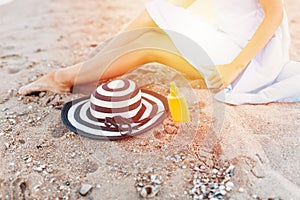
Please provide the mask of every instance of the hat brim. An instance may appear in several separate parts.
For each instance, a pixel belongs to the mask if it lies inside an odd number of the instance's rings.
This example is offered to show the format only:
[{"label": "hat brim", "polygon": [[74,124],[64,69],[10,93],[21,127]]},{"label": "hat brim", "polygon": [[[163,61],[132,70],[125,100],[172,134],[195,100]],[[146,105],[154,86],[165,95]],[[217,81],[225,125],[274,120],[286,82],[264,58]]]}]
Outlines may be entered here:
[{"label": "hat brim", "polygon": [[120,131],[109,128],[105,126],[105,123],[98,120],[91,115],[89,110],[90,106],[89,97],[82,98],[66,103],[63,107],[61,113],[61,117],[62,121],[67,128],[73,132],[85,137],[88,137],[93,139],[110,140],[116,140],[135,136],[148,131],[160,124],[166,117],[169,110],[167,100],[164,96],[147,90],[141,90],[142,102],[144,108],[145,108],[143,113],[140,119],[145,122],[142,123],[132,124],[132,129],[130,134],[122,134]]}]

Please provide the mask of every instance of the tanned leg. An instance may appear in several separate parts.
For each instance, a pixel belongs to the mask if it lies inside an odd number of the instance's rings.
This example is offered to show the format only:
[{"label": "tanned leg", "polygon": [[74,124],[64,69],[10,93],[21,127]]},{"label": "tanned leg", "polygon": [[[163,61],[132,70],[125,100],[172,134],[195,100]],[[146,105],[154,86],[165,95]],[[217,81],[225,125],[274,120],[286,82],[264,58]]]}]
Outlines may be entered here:
[{"label": "tanned leg", "polygon": [[125,32],[118,37],[114,38],[94,57],[84,62],[62,69],[50,73],[42,77],[36,81],[20,88],[19,93],[25,95],[35,92],[44,91],[51,91],[58,93],[69,92],[71,88],[74,84],[84,84],[93,82],[97,82],[101,79],[109,79],[121,75],[142,65],[151,62],[158,62],[170,66],[179,70],[186,69],[192,69],[188,72],[184,71],[190,74],[195,74],[199,75],[198,71],[192,68],[190,64],[185,59],[181,57],[178,51],[168,36],[156,26],[146,11],[144,11],[139,18],[135,20],[124,30]]},{"label": "tanned leg", "polygon": [[125,31],[133,30],[143,28],[156,28],[158,27],[155,22],[154,22],[149,14],[145,9],[144,11],[142,11],[140,15],[133,20],[132,21],[124,30]]},{"label": "tanned leg", "polygon": [[[60,69],[54,72],[51,72],[45,75],[36,81],[20,88],[19,93],[25,95],[35,92],[44,91],[52,91],[56,93],[69,92],[71,87],[74,82],[74,74],[78,74],[82,66],[87,66],[86,62],[84,63],[79,63],[75,65],[68,67],[64,69]],[[122,32],[127,32],[127,34],[119,34],[119,36],[115,37],[109,42],[98,52],[98,56],[104,52],[111,51],[122,46],[127,45],[135,40],[147,31],[141,29],[146,28],[157,28],[157,26],[151,18],[145,9],[141,14],[128,25]],[[129,31],[135,30],[140,28],[133,34],[129,33]],[[60,76],[60,74],[64,74],[64,76]]]}]

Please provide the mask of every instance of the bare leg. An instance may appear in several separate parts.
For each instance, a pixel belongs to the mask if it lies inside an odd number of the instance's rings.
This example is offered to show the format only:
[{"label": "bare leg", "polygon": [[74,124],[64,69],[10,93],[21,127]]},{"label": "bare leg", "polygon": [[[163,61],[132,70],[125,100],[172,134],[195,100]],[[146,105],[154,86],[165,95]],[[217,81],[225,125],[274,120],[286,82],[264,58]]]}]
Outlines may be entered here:
[{"label": "bare leg", "polygon": [[[133,41],[143,34],[147,32],[148,30],[152,28],[156,29],[160,29],[159,28],[152,19],[146,10],[145,10],[141,12],[139,16],[138,16],[129,23],[124,29],[120,31],[120,33],[115,36],[102,48],[96,53],[98,54],[102,52],[106,52],[119,47],[127,44],[132,41]],[[133,29],[134,30],[134,34],[132,34]]]},{"label": "bare leg", "polygon": [[[137,67],[150,62],[159,62],[163,64],[171,66],[180,70],[186,67],[188,69],[193,69],[189,63],[184,59],[182,58],[174,45],[167,35],[161,30],[159,30],[146,11],[145,11],[124,30],[127,31],[111,41],[93,58],[84,62],[50,73],[30,84],[20,88],[19,93],[23,95],[41,91],[52,91],[56,93],[69,92],[71,88],[74,84],[83,84],[93,82],[98,82],[99,79],[109,79],[123,74]],[[192,71],[186,73],[200,75],[197,70]],[[160,50],[158,49],[166,49],[170,52]],[[151,27],[156,29],[150,29],[144,27]]]},{"label": "bare leg", "polygon": [[[36,81],[20,88],[19,93],[23,95],[29,94],[33,92],[44,91],[52,91],[58,93],[69,92],[71,87],[74,82],[74,76],[70,76],[67,74],[78,73],[83,65],[88,65],[83,63],[78,63],[78,64],[71,66],[67,68],[58,70],[59,71],[49,73],[45,75]],[[135,34],[124,34],[114,38],[99,51],[98,55],[104,52],[112,51],[112,50],[121,46],[127,45],[131,42],[135,40],[140,36],[146,32],[146,30],[141,30],[144,28],[157,28],[157,26],[151,18],[145,9],[141,14],[128,25],[122,32],[127,32],[131,30],[140,29],[140,30],[135,32]],[[60,76],[61,72],[64,76]]]},{"label": "bare leg", "polygon": [[[166,34],[162,31],[151,29],[126,45],[113,49],[109,51],[100,53],[93,58],[85,62],[66,68],[55,71],[46,75],[40,79],[28,85],[21,88],[19,92],[24,95],[34,92],[48,90],[59,93],[64,92],[68,92],[74,84],[83,84],[93,82],[98,82],[99,79],[109,79],[121,75],[142,65],[151,62],[158,62],[170,66],[179,70],[185,69],[185,73],[196,75],[200,73],[193,68],[191,66],[185,59],[181,57],[173,43]],[[187,71],[187,69],[191,69],[191,71]]]},{"label": "bare leg", "polygon": [[55,77],[59,84],[72,86],[76,84],[80,85],[81,84],[92,83],[96,85],[100,79],[105,80],[120,76],[138,67],[147,63],[153,62],[157,62],[171,67],[176,69],[184,73],[192,74],[200,79],[201,74],[188,63],[183,57],[176,53],[159,49],[149,49],[145,48],[132,51],[122,55],[114,59],[113,63],[109,63],[104,67],[93,67],[93,63],[83,63],[72,68],[67,68],[64,70],[60,70],[55,73]]},{"label": "bare leg", "polygon": [[130,23],[123,31],[127,31],[132,30],[143,28],[156,28],[158,27],[155,22],[154,22],[149,14],[145,9],[141,14]]}]

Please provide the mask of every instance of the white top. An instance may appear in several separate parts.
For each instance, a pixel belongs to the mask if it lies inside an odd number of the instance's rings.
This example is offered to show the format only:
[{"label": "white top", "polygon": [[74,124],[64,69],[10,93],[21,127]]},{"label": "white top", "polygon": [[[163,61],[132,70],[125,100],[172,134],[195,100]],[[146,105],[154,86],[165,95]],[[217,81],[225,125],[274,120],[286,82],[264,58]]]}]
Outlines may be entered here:
[{"label": "white top", "polygon": [[[157,24],[162,29],[168,34],[181,54],[195,67],[201,71],[207,80],[210,72],[204,70],[202,66],[209,65],[228,64],[235,58],[251,38],[264,18],[264,13],[258,0],[211,0],[211,6],[201,0],[196,0],[194,4],[188,9],[178,7],[160,0],[156,0],[145,5],[147,10],[152,18]],[[300,78],[300,63],[289,61],[289,54],[290,37],[287,18],[285,13],[282,23],[264,49],[259,52],[236,81],[226,88],[215,95],[215,98],[223,102],[234,104],[242,104],[249,103],[254,104],[281,101],[287,101],[291,102],[300,101],[300,86],[299,82]],[[202,6],[202,10],[208,10],[213,16],[210,21],[202,15],[194,12],[196,6]]]}]

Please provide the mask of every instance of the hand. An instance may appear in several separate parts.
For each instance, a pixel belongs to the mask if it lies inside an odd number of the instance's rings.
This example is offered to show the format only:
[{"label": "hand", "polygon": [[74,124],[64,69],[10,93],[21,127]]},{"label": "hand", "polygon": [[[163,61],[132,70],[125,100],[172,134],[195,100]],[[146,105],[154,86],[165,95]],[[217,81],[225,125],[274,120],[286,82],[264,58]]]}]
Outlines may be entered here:
[{"label": "hand", "polygon": [[212,71],[211,75],[208,77],[208,81],[209,81],[212,87],[217,88],[223,89],[224,88],[230,84],[238,77],[241,72],[243,68],[236,66],[238,65],[230,64],[226,64],[224,65],[210,66],[206,66],[202,68]]}]

